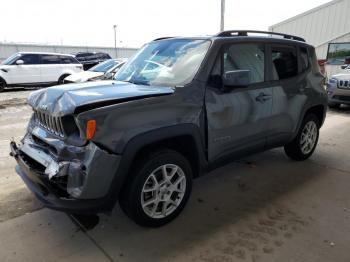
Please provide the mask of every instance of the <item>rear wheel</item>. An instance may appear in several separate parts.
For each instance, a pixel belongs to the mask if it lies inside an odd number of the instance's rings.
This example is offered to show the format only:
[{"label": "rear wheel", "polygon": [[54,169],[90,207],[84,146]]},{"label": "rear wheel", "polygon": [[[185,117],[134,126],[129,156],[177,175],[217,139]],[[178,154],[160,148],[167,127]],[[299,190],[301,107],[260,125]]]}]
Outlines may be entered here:
[{"label": "rear wheel", "polygon": [[66,75],[63,75],[59,78],[58,83],[58,85],[64,84],[64,79],[70,75],[68,74],[64,74]]},{"label": "rear wheel", "polygon": [[308,114],[304,119],[300,127],[298,134],[293,141],[284,147],[285,152],[289,158],[299,161],[305,160],[311,156],[315,149],[318,141],[320,124],[318,118],[313,114]]},{"label": "rear wheel", "polygon": [[4,91],[5,90],[6,84],[4,80],[0,79],[0,92]]},{"label": "rear wheel", "polygon": [[140,168],[133,173],[134,177],[124,189],[120,200],[120,204],[125,213],[137,223],[142,226],[153,227],[158,227],[170,222],[178,216],[185,206],[190,194],[192,185],[192,171],[189,162],[180,154],[171,150],[162,150],[153,154],[141,161]]}]

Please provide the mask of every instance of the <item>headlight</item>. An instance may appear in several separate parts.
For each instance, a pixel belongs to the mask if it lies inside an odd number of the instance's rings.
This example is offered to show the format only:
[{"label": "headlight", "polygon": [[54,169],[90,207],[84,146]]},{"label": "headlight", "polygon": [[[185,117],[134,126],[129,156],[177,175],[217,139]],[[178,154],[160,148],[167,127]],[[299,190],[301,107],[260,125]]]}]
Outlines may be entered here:
[{"label": "headlight", "polygon": [[330,83],[336,84],[338,80],[335,78],[330,78],[329,80],[329,84]]}]

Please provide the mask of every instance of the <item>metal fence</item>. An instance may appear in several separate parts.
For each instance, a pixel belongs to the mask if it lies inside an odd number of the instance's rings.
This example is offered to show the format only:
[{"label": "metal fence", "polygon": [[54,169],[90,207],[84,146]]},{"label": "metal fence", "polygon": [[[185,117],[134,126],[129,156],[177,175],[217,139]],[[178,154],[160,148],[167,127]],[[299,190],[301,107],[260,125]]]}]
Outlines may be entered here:
[{"label": "metal fence", "polygon": [[0,43],[0,61],[4,60],[11,55],[17,52],[48,52],[69,54],[77,52],[104,52],[108,53],[111,57],[116,58],[128,58],[134,54],[138,49],[136,48],[120,48],[106,47],[84,46],[53,45],[33,44],[2,43]]}]

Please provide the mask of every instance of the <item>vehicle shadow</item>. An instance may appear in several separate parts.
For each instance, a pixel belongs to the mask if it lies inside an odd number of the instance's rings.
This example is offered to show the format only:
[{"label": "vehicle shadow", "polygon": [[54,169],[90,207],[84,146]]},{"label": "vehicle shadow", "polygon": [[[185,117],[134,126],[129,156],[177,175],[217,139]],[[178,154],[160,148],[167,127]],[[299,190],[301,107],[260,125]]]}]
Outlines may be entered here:
[{"label": "vehicle shadow", "polygon": [[294,210],[300,210],[291,204],[285,205],[280,200],[293,191],[307,186],[310,182],[321,178],[327,171],[309,161],[301,162],[295,162],[288,160],[280,150],[273,150],[241,160],[216,170],[205,176],[195,180],[192,195],[188,204],[184,211],[175,221],[161,228],[153,229],[139,227],[126,217],[118,207],[111,216],[101,216],[99,225],[87,232],[113,259],[122,257],[127,261],[150,261],[177,260],[182,261],[212,259],[207,261],[225,261],[234,258],[248,258],[255,259],[262,250],[266,253],[282,245],[310,223],[310,217],[305,217]]},{"label": "vehicle shadow", "polygon": [[5,89],[1,92],[4,93],[16,92],[23,91],[29,91],[33,90],[31,91],[37,90],[42,88],[44,87],[17,87],[15,88],[11,88]]},{"label": "vehicle shadow", "polygon": [[328,112],[335,113],[342,115],[349,115],[350,113],[350,105],[341,105],[341,107],[336,109],[332,109],[328,108]]}]

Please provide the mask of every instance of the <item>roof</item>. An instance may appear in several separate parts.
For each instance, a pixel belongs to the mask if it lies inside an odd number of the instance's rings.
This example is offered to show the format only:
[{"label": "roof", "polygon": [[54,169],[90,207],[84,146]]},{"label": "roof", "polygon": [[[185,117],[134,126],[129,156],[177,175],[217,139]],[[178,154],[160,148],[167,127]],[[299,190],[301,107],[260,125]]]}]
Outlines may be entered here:
[{"label": "roof", "polygon": [[275,40],[290,41],[302,43],[306,44],[304,39],[301,37],[293,35],[266,31],[248,30],[226,30],[221,32],[220,32],[215,35],[211,36],[199,37],[162,37],[152,40],[155,41],[161,41],[175,39],[180,39],[203,40],[210,40],[229,39],[246,40],[247,38],[251,39],[255,39],[260,41],[263,40],[268,40],[270,41]]},{"label": "roof", "polygon": [[35,51],[31,52],[27,51],[21,51],[17,53],[22,54],[36,54],[51,55],[61,55],[73,57],[73,55],[69,54],[58,53],[48,52],[41,52]]}]

